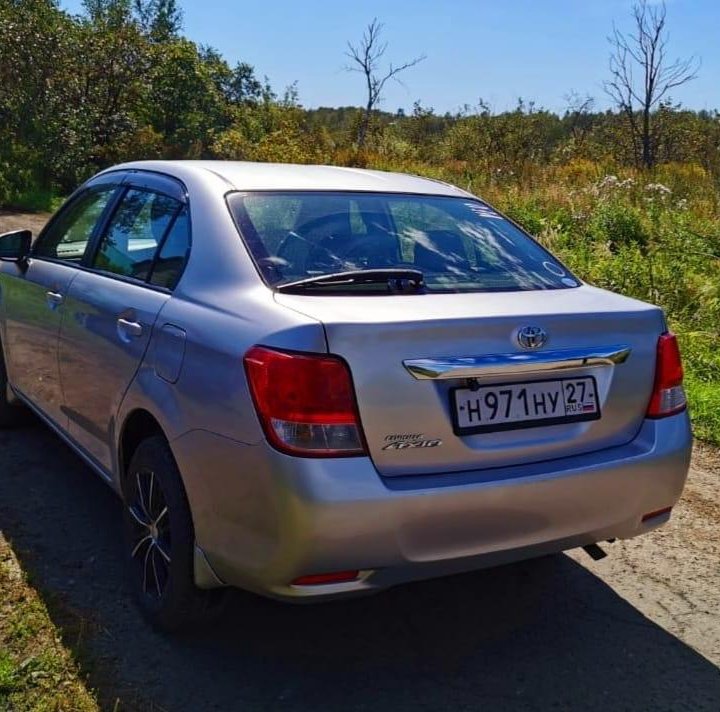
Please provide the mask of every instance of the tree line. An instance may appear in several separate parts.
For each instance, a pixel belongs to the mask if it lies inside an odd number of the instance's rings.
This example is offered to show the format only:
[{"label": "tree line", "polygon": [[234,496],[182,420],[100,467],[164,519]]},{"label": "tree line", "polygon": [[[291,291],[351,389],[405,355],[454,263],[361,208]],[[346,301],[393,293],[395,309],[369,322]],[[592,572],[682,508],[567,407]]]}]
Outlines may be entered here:
[{"label": "tree line", "polygon": [[689,111],[672,102],[671,91],[698,74],[695,59],[668,62],[665,7],[640,3],[633,14],[635,32],[627,36],[615,30],[611,38],[611,62],[606,89],[616,109],[599,111],[590,97],[569,93],[566,110],[559,115],[520,99],[513,110],[496,113],[481,99],[453,113],[440,114],[418,101],[410,113],[380,111],[384,85],[424,59],[424,54],[398,64],[383,65],[387,44],[382,40],[383,25],[374,19],[357,44],[347,43],[348,68],[362,73],[367,94],[360,107],[303,109],[295,84],[279,92],[248,63],[231,64],[214,48],[193,42],[182,34],[182,13],[175,0],[85,0],[82,16],[63,12],[57,0],[0,0],[0,205],[22,202],[23,196],[64,194],[100,168],[125,160],[153,158],[208,158],[394,166],[439,165],[512,176],[531,171],[534,166],[583,160],[618,166],[649,168],[665,162],[692,162],[720,176],[720,116],[717,111]]}]

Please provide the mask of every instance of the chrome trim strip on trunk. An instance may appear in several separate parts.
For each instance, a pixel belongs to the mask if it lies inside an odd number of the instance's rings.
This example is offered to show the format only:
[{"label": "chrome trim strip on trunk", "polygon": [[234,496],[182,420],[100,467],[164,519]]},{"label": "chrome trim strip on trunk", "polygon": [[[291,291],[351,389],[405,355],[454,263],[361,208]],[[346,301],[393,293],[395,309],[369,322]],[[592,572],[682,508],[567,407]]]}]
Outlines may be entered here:
[{"label": "chrome trim strip on trunk", "polygon": [[437,380],[526,374],[602,365],[612,365],[624,363],[632,352],[628,345],[614,345],[607,347],[568,349],[550,351],[498,354],[468,357],[426,358],[403,360],[403,366],[417,380]]}]

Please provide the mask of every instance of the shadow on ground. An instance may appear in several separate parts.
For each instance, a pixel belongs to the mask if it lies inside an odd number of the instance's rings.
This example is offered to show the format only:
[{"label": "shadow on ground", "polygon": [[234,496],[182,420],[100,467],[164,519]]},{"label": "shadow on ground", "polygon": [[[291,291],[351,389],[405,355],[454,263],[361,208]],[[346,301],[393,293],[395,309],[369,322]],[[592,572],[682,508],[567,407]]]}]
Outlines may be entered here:
[{"label": "shadow on ground", "polygon": [[403,587],[372,598],[317,606],[284,606],[241,594],[233,596],[226,616],[215,630],[175,640],[159,637],[145,626],[131,603],[123,577],[120,543],[120,509],[114,495],[52,434],[39,425],[0,435],[0,526],[46,599],[69,644],[80,649],[79,657],[106,709],[119,697],[125,704],[119,709],[158,710],[282,710],[596,709],[717,710],[720,698],[720,674],[714,665],[639,613],[599,579],[563,555],[477,573]]}]

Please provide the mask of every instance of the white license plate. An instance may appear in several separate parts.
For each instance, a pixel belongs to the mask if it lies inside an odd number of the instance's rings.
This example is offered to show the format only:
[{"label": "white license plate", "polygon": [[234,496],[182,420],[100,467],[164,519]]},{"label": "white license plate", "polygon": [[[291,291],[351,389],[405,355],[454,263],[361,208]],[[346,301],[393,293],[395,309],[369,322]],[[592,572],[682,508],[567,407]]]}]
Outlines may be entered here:
[{"label": "white license plate", "polygon": [[524,428],[599,419],[600,413],[595,378],[588,376],[540,381],[479,386],[476,390],[469,388],[456,388],[451,391],[451,408],[454,430],[458,435]]}]

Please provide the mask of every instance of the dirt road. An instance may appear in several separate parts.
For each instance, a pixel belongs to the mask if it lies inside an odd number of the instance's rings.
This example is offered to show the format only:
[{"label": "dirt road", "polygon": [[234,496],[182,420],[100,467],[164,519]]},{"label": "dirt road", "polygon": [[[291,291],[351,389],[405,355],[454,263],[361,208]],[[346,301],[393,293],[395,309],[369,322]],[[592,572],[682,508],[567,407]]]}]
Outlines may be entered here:
[{"label": "dirt road", "polygon": [[0,432],[0,528],[42,594],[69,644],[79,644],[83,665],[107,710],[120,698],[120,710],[330,710],[689,710],[720,710],[720,458],[716,451],[699,447],[683,499],[666,528],[639,539],[606,546],[610,557],[594,563],[581,551],[491,570],[402,587],[372,598],[312,607],[284,606],[237,593],[221,625],[200,635],[171,640],[152,633],[137,615],[124,580],[119,540],[120,508],[112,492],[46,428],[36,424],[15,432]]},{"label": "dirt road", "polygon": [[12,211],[6,211],[0,210],[0,234],[15,230],[30,229],[36,237],[49,218],[49,214],[45,213],[20,213]]},{"label": "dirt road", "polygon": [[120,508],[112,492],[52,434],[39,424],[16,432],[0,432],[0,528],[50,605],[51,613],[70,643],[82,639],[83,662],[107,709],[119,696],[127,710],[287,710],[594,709],[714,710],[720,709],[720,504],[717,454],[699,452],[683,499],[667,528],[640,539],[608,546],[609,558],[592,563],[582,551],[447,579],[405,586],[372,598],[312,607],[285,606],[239,594],[234,597],[222,625],[203,634],[169,641],[148,630],[129,601],[119,546]]}]

